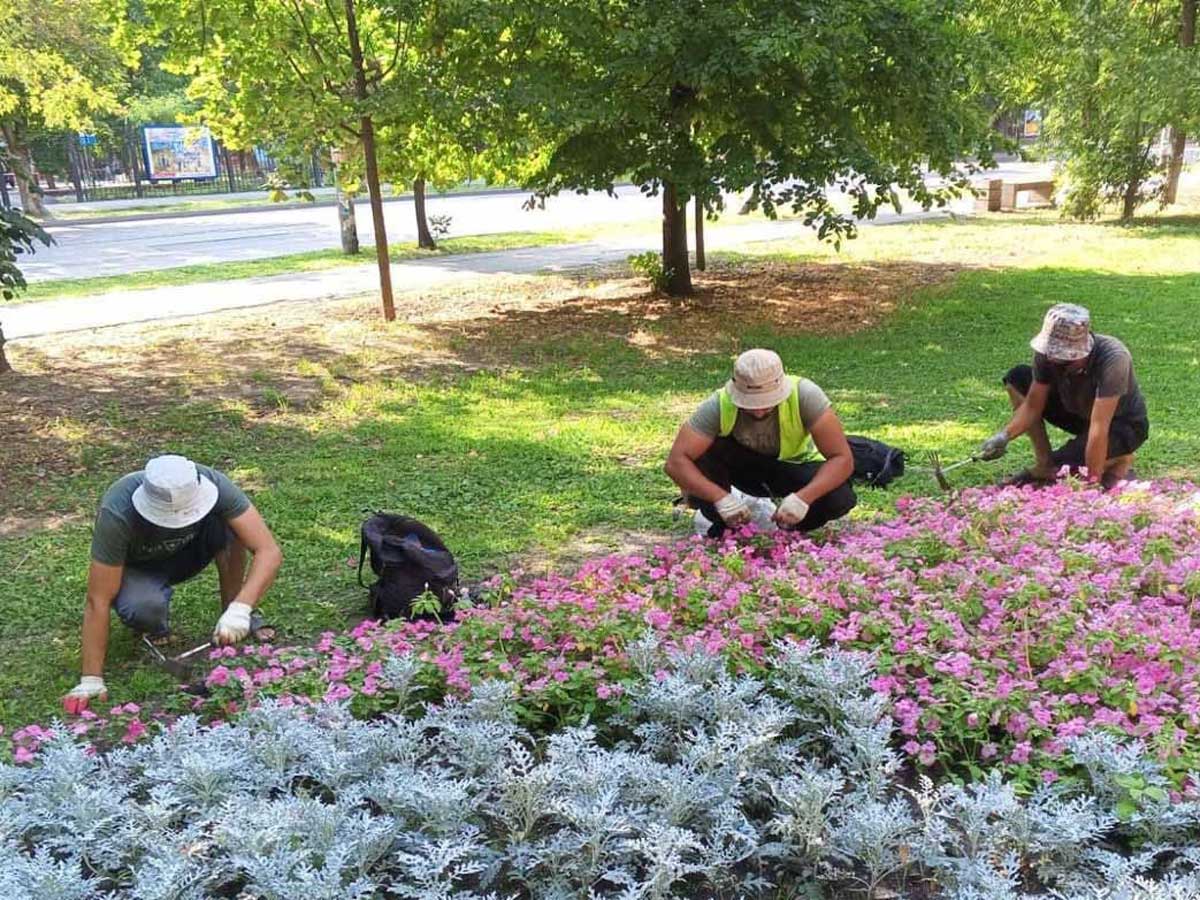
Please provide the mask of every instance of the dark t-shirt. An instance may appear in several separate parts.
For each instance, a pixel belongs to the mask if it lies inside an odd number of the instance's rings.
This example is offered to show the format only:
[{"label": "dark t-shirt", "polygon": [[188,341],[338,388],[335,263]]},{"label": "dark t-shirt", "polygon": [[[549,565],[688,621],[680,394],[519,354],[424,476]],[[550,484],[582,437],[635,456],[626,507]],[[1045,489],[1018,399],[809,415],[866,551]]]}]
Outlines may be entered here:
[{"label": "dark t-shirt", "polygon": [[1090,420],[1093,403],[1097,398],[1120,397],[1114,419],[1143,420],[1147,419],[1147,408],[1134,374],[1131,354],[1122,342],[1110,336],[1095,335],[1094,347],[1083,369],[1076,373],[1069,372],[1063,365],[1053,363],[1043,354],[1035,353],[1033,367],[1034,380],[1047,384],[1066,410],[1086,420]]},{"label": "dark t-shirt", "polygon": [[[182,529],[168,529],[149,523],[136,511],[132,501],[133,492],[144,482],[144,472],[136,472],[123,477],[111,486],[102,499],[93,532],[91,556],[94,561],[113,566],[161,561],[169,558],[192,541],[202,531],[204,519]],[[198,464],[197,471],[217,485],[218,498],[213,510],[206,517],[216,515],[228,522],[250,508],[251,502],[245,493],[221,472]]]}]

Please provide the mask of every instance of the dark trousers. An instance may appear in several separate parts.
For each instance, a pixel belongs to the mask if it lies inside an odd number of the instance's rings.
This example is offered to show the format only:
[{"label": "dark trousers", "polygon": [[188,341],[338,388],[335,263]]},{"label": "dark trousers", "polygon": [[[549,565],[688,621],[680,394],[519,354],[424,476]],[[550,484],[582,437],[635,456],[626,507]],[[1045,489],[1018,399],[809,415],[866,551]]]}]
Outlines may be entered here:
[{"label": "dark trousers", "polygon": [[[1051,454],[1055,467],[1067,466],[1079,469],[1086,465],[1086,449],[1088,433],[1090,424],[1088,420],[1065,409],[1055,392],[1050,391],[1043,415],[1044,421],[1074,436]],[[1145,418],[1135,419],[1114,417],[1110,425],[1108,451],[1109,458],[1132,454],[1148,439],[1149,424]],[[1033,382],[1033,371],[1029,364],[1014,366],[1002,379],[1002,383],[1015,389],[1024,396],[1028,394]]]},{"label": "dark trousers", "polygon": [[[749,450],[731,438],[719,437],[696,462],[697,468],[711,481],[727,490],[735,487],[744,494],[759,497],[774,497],[781,501],[785,496],[802,488],[812,481],[821,464],[817,462],[787,462]],[[807,516],[795,529],[801,531],[811,531],[847,514],[857,504],[856,496],[848,481],[811,504]],[[689,496],[689,504],[698,509],[714,524],[709,537],[719,536],[725,529],[724,523],[713,504]]]},{"label": "dark trousers", "polygon": [[170,557],[160,560],[126,563],[119,591],[114,602],[114,608],[122,622],[135,631],[155,636],[164,635],[169,632],[169,617],[173,586],[193,578],[210,565],[216,556],[235,538],[232,532],[217,514],[211,513],[203,521],[195,537]]}]

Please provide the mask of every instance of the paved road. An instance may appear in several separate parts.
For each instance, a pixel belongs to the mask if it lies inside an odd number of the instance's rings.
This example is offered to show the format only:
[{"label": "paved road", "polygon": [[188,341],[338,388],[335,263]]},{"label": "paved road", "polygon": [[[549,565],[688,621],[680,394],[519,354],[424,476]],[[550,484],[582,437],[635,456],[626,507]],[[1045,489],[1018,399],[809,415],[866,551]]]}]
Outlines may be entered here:
[{"label": "paved road", "polygon": [[[49,228],[58,244],[40,251],[21,265],[29,282],[117,274],[196,264],[255,259],[338,247],[339,239],[335,209],[306,207],[221,213],[188,218],[170,218],[124,222],[62,224]],[[544,210],[522,210],[527,193],[437,196],[429,200],[429,213],[452,215],[452,235],[465,235],[513,231],[537,231],[567,229],[599,224],[644,222],[660,216],[660,199],[642,196],[635,187],[618,188],[615,197],[595,193],[584,195],[569,194],[549,199]],[[390,242],[415,241],[412,202],[405,200],[384,204],[387,229]],[[368,204],[358,203],[358,224],[361,243],[368,244],[374,239]],[[1030,171],[1034,166],[1012,162],[1001,167],[996,178]]]},{"label": "paved road", "polygon": [[[125,222],[63,224],[48,228],[57,245],[41,250],[22,265],[28,281],[86,277],[162,269],[186,265],[257,259],[338,247],[340,241],[335,207],[292,208]],[[652,220],[661,208],[659,198],[645,198],[634,188],[621,188],[616,199],[603,194],[559,196],[548,201],[544,210],[523,211],[527,192],[431,198],[427,205],[428,213],[452,215],[451,234],[458,236],[495,232],[559,230],[601,224]],[[416,242],[413,202],[404,199],[383,204],[389,242]],[[361,201],[357,207],[357,223],[361,243],[368,246],[375,238],[369,206]]]}]

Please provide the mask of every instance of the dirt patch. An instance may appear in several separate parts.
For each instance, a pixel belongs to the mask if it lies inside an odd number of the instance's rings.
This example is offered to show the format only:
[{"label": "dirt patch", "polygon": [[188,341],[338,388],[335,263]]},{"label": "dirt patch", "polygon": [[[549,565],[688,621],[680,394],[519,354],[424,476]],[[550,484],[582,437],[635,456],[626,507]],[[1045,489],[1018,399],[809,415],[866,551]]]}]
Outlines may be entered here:
[{"label": "dirt patch", "polygon": [[0,379],[0,433],[6,450],[0,464],[0,508],[15,521],[41,515],[40,484],[100,470],[119,471],[147,451],[195,438],[197,416],[205,416],[205,427],[250,429],[282,414],[316,409],[354,384],[399,378],[425,380],[474,370],[536,363],[549,348],[569,348],[572,342],[608,338],[623,341],[651,359],[736,347],[748,328],[841,335],[872,326],[894,311],[915,289],[950,277],[957,270],[951,266],[793,264],[765,261],[719,264],[695,276],[696,296],[682,301],[656,295],[621,267],[552,275],[496,276],[396,296],[398,323],[383,324],[374,298],[289,303],[165,323],[135,325],[13,342],[7,347],[17,372]]},{"label": "dirt patch", "polygon": [[46,514],[46,515],[22,517],[13,515],[7,515],[0,517],[0,538],[15,537],[42,531],[52,531],[71,523],[77,522],[81,517],[77,515],[62,515]]},{"label": "dirt patch", "polygon": [[502,571],[512,574],[518,572],[528,575],[570,574],[588,560],[607,555],[648,555],[655,547],[676,542],[682,533],[652,531],[600,529],[586,530],[551,548],[540,548],[506,561]]}]

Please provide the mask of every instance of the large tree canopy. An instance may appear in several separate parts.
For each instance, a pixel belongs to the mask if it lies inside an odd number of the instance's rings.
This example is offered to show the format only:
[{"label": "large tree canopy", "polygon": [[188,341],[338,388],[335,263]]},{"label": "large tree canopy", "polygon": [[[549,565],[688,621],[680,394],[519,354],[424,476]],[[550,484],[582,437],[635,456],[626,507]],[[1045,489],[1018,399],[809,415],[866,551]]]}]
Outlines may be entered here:
[{"label": "large tree canopy", "polygon": [[1139,3],[1126,0],[980,0],[979,6],[990,33],[1007,51],[995,60],[995,77],[1011,107],[1030,106],[1044,108],[1044,137],[1056,156],[1063,160],[1068,186],[1066,212],[1082,218],[1095,218],[1108,200],[1120,203],[1124,220],[1132,217],[1140,203],[1157,193],[1145,187],[1154,172],[1165,172],[1168,160],[1155,151],[1164,129],[1172,125],[1180,134],[1200,127],[1200,54],[1194,46],[1195,0],[1159,0]]},{"label": "large tree canopy", "polygon": [[[775,0],[533,0],[514,4],[496,41],[495,77],[507,83],[512,103],[551,148],[530,175],[530,183],[543,197],[567,189],[609,189],[622,178],[664,195],[664,261],[673,294],[690,291],[682,207],[693,196],[710,208],[720,205],[721,192],[752,190],[754,202],[770,215],[782,204],[802,212],[823,238],[854,235],[854,218],[873,215],[882,203],[897,203],[899,190],[926,206],[945,200],[947,184],[930,188],[926,170],[954,179],[958,158],[990,154],[991,137],[974,69],[976,31],[969,27],[961,0],[846,0],[836,3],[779,2]],[[850,196],[851,210],[843,210],[830,195],[831,187]]]},{"label": "large tree canopy", "polygon": [[32,129],[91,131],[98,116],[119,114],[122,109],[120,97],[128,66],[136,63],[136,51],[121,52],[119,48],[128,44],[122,37],[127,22],[124,2],[115,0],[0,0],[0,127],[18,179],[24,209],[30,214],[45,215],[31,169],[28,138]]}]

